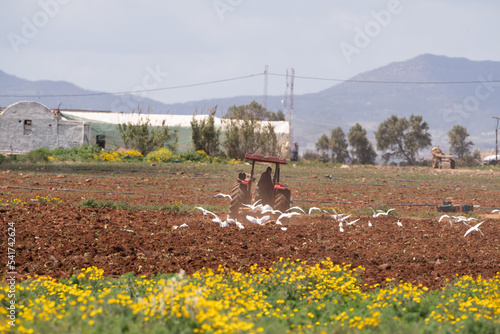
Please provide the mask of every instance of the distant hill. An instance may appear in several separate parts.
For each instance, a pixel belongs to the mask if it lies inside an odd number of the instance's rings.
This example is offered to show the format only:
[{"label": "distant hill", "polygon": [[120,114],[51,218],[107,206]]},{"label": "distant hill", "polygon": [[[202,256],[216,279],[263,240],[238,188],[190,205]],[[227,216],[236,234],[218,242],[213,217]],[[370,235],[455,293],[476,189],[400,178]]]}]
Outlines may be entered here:
[{"label": "distant hill", "polygon": [[[407,84],[345,82],[320,92],[297,98],[296,115],[305,110],[311,111],[303,118],[305,122],[311,124],[313,120],[323,119],[318,126],[325,124],[322,128],[329,128],[341,125],[346,132],[353,125],[358,122],[370,132],[376,131],[379,123],[387,119],[390,115],[395,114],[399,117],[407,117],[412,114],[421,115],[429,124],[434,144],[439,144],[446,152],[449,146],[447,133],[456,123],[466,127],[475,145],[484,149],[493,147],[495,142],[494,131],[496,124],[491,116],[500,116],[500,82],[492,83],[450,84]],[[500,80],[500,62],[484,61],[473,61],[463,58],[453,58],[431,55],[423,55],[403,62],[397,62],[353,77],[350,81],[405,82],[454,82]],[[310,129],[301,134],[310,139],[318,129]]]},{"label": "distant hill", "polygon": [[[346,81],[319,92],[294,96],[294,138],[299,144],[302,150],[306,148],[314,148],[314,144],[321,135],[338,126],[342,127],[346,134],[355,123],[360,123],[368,132],[369,139],[376,145],[374,134],[379,124],[395,113],[399,117],[407,117],[412,114],[421,115],[429,125],[434,145],[440,145],[446,153],[449,146],[447,133],[456,123],[466,127],[476,148],[491,149],[495,146],[495,122],[491,116],[500,116],[500,62],[486,61],[472,61],[465,58],[455,58],[425,54],[406,61],[396,62],[358,75]],[[35,100],[55,109],[60,102],[63,109],[129,111],[139,104],[144,107],[151,106],[156,113],[165,113],[191,115],[197,110],[202,111],[219,105],[218,115],[222,116],[229,106],[247,104],[254,100],[260,103],[263,96],[243,96],[195,101],[186,103],[166,104],[148,98],[140,99],[132,95],[109,95],[69,96],[62,99],[49,95],[76,95],[101,93],[82,89],[70,83],[62,81],[30,81],[18,78],[0,71],[0,95],[34,95],[40,98],[24,98],[0,97],[0,106],[5,107],[20,100]],[[268,96],[267,101],[268,109],[275,111],[283,108],[281,102],[284,96]],[[471,82],[475,83],[449,84],[442,84],[442,82]],[[415,84],[415,82],[440,82],[435,84]]]},{"label": "distant hill", "polygon": [[[11,104],[23,100],[31,100],[39,102],[50,108],[56,108],[61,102],[61,108],[68,109],[115,111],[130,112],[139,104],[146,107],[150,104],[153,109],[167,111],[168,106],[161,102],[128,94],[120,95],[103,95],[103,92],[86,90],[66,81],[51,81],[47,80],[35,81],[31,81],[19,78],[8,74],[0,70],[0,95],[27,96],[23,98],[0,96],[0,106],[5,107]],[[63,98],[59,97],[61,95],[70,95]]]}]

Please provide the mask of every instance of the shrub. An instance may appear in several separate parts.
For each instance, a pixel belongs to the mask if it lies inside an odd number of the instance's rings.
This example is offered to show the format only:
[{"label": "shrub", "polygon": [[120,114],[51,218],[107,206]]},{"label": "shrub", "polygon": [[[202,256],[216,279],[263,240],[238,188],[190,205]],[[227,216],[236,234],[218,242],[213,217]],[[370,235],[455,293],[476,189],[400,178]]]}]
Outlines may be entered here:
[{"label": "shrub", "polygon": [[215,164],[223,164],[227,163],[227,159],[226,161],[223,157],[216,156],[218,157],[214,157],[212,162]]},{"label": "shrub", "polygon": [[196,120],[193,115],[193,120],[191,121],[192,137],[193,146],[194,146],[196,150],[202,150],[207,153],[211,155],[216,155],[219,153],[220,139],[221,129],[216,127],[214,122],[215,114],[218,106],[209,110],[209,115],[208,119]]},{"label": "shrub", "polygon": [[101,147],[96,144],[90,146],[86,145],[83,145],[79,147],[73,149],[77,156],[81,158],[83,160],[93,160],[94,155],[99,154],[100,154],[101,150]]},{"label": "shrub", "polygon": [[[164,119],[160,126],[153,126],[148,116],[152,113],[152,108],[148,107],[146,118],[140,117],[136,125],[130,122],[121,124],[118,124],[118,129],[121,135],[121,138],[124,143],[126,148],[133,148],[139,151],[143,155],[147,155],[148,153],[167,145],[171,148],[175,148],[178,141],[177,132],[172,130],[166,125]],[[140,107],[137,113],[142,114],[142,110]],[[173,141],[173,143],[168,144],[168,143]]]},{"label": "shrub", "polygon": [[471,167],[480,166],[482,161],[480,155],[480,151],[476,149],[476,151],[475,149],[472,155],[468,152],[465,153],[462,158],[457,159],[457,165],[460,166],[467,167]]},{"label": "shrub", "polygon": [[203,151],[195,151],[197,152],[193,152],[181,153],[180,156],[183,161],[200,162],[210,162],[210,157]]},{"label": "shrub", "polygon": [[303,155],[302,158],[303,160],[312,161],[320,161],[321,159],[321,155],[316,151],[309,149],[307,149]]},{"label": "shrub", "polygon": [[49,149],[45,148],[40,148],[29,152],[26,156],[26,157],[30,162],[34,163],[43,162],[47,162],[49,161],[49,157],[51,154]]},{"label": "shrub", "polygon": [[56,148],[52,150],[45,148],[40,148],[30,152],[28,154],[19,156],[19,159],[15,158],[10,160],[30,161],[34,163],[38,162],[59,161],[86,161],[93,160],[95,155],[99,155],[101,152],[101,148],[97,145],[82,145],[82,146],[71,148]]},{"label": "shrub", "polygon": [[143,160],[143,156],[139,151],[135,150],[128,150],[130,151],[118,152],[120,153],[120,157],[122,161],[141,161]]},{"label": "shrub", "polygon": [[110,152],[102,151],[99,155],[95,154],[94,157],[95,160],[106,161],[113,161],[117,162],[126,161],[142,161],[143,159],[143,155],[139,152],[135,150],[130,150],[128,151],[114,151]]},{"label": "shrub", "polygon": [[161,148],[157,150],[149,153],[146,157],[146,161],[151,162],[169,162],[177,158],[177,157],[170,149],[166,148]]},{"label": "shrub", "polygon": [[48,197],[36,196],[36,202],[40,203],[51,204],[62,204],[63,202],[58,198],[52,198]]},{"label": "shrub", "polygon": [[169,212],[176,212],[187,211],[188,207],[185,205],[183,205],[182,201],[172,201],[171,203],[167,204],[165,204],[159,207],[158,210]]},{"label": "shrub", "polygon": [[4,155],[0,154],[0,164],[2,164],[6,159],[6,157]]},{"label": "shrub", "polygon": [[130,209],[130,207],[126,202],[122,202],[116,203],[112,201],[97,201],[92,198],[90,198],[82,201],[81,206],[85,208],[102,208],[121,209],[126,210]]}]

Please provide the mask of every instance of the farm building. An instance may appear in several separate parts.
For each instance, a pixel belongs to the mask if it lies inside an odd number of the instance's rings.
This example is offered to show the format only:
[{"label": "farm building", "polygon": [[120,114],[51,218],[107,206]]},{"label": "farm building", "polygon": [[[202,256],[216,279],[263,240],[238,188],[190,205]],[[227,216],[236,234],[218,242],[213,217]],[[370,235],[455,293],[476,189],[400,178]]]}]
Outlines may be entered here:
[{"label": "farm building", "polygon": [[[193,118],[200,121],[209,117],[208,115],[181,115],[159,114],[121,113],[117,112],[101,111],[67,110],[61,110],[61,115],[67,119],[83,121],[91,123],[92,127],[92,143],[98,143],[102,147],[108,149],[114,149],[125,146],[118,130],[118,124],[142,124],[147,120],[151,126],[161,126],[162,122],[171,129],[177,131],[179,151],[183,152],[192,150],[191,123]],[[274,126],[280,147],[287,147],[289,138],[289,123],[285,121],[280,122],[261,122],[265,125],[270,123]],[[216,127],[225,127],[223,119],[215,117],[214,122]],[[220,139],[223,140],[223,134]]]},{"label": "farm building", "polygon": [[91,136],[91,126],[90,122],[75,121],[64,119],[57,109],[54,111],[37,102],[27,101],[15,103],[0,111],[0,153],[7,155],[14,154],[25,154],[33,150],[44,147],[49,149],[78,147],[84,144],[90,145]]}]

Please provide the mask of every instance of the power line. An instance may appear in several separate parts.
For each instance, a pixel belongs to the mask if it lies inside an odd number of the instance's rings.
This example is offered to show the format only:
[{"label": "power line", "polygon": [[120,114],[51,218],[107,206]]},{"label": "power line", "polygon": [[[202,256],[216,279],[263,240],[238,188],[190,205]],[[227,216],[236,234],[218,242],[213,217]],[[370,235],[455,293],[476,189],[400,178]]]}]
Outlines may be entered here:
[{"label": "power line", "polygon": [[[301,76],[295,75],[295,78],[312,80],[331,81],[337,82],[358,83],[383,84],[412,84],[423,85],[446,84],[480,84],[486,82],[480,80],[474,81],[389,81],[365,80],[343,79],[329,78],[319,77],[305,76]],[[268,73],[268,75],[275,76],[285,77],[285,74],[273,73]],[[492,83],[496,83],[500,82],[500,80],[492,80],[487,82]]]},{"label": "power line", "polygon": [[[233,81],[268,75],[279,77],[286,77],[286,74],[272,73],[266,71],[263,73],[259,73],[236,77],[209,81],[183,85],[165,87],[130,91],[112,92],[101,92],[77,94],[55,94],[21,95],[0,94],[0,97],[17,98],[29,98],[52,97],[77,97],[98,96],[113,95],[134,94],[148,92],[196,87]],[[352,83],[383,84],[421,85],[441,85],[464,84],[484,84],[485,81],[476,80],[474,81],[388,81],[344,79],[306,76],[294,75],[295,79],[300,79],[337,82]],[[487,83],[500,83],[500,80],[491,80]]]},{"label": "power line", "polygon": [[210,81],[191,84],[158,88],[129,91],[115,92],[83,93],[85,94],[54,94],[42,95],[44,94],[36,95],[6,95],[0,94],[0,97],[64,97],[80,97],[91,96],[112,95],[133,94],[145,92],[168,90],[186,88],[207,85],[238,80],[250,78],[264,75],[264,73],[254,74],[231,78]]}]

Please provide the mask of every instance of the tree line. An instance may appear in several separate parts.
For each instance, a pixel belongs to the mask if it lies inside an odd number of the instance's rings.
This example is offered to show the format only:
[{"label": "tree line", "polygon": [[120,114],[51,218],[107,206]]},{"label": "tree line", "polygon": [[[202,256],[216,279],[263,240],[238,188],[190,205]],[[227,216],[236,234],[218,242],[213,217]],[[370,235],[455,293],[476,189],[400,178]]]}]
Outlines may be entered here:
[{"label": "tree line", "polygon": [[[208,110],[208,117],[200,120],[195,118],[191,121],[192,138],[192,144],[195,151],[203,151],[210,156],[219,156],[223,155],[235,159],[243,159],[246,152],[277,156],[280,152],[278,137],[273,124],[267,122],[285,121],[285,114],[280,110],[276,112],[269,111],[258,103],[254,101],[247,105],[230,107],[223,117],[224,131],[215,125],[215,115],[217,111],[217,106]],[[163,122],[160,126],[152,126],[147,115],[139,118],[139,123],[127,123],[118,125],[119,132],[126,148],[134,148],[145,156],[150,152],[165,147],[175,151],[177,147],[178,138],[177,133]],[[151,114],[152,109],[148,109],[145,114]],[[142,116],[143,110],[139,108],[138,113]]]},{"label": "tree line", "polygon": [[[380,159],[386,164],[392,161],[399,161],[403,164],[410,165],[417,165],[419,151],[429,148],[432,142],[428,124],[424,121],[422,116],[412,114],[409,118],[393,115],[379,125],[375,135],[377,150],[384,152]],[[341,127],[330,130],[329,135],[323,134],[316,143],[317,158],[323,162],[365,164],[374,164],[377,155],[372,144],[367,138],[367,131],[357,122],[349,131],[347,137]],[[473,165],[479,163],[480,155],[478,150],[471,152],[473,145],[465,128],[456,124],[448,133],[450,146],[449,148],[450,154],[454,155],[462,165]],[[314,156],[314,152],[308,152],[309,157]]]},{"label": "tree line", "polygon": [[[254,100],[249,105],[231,106],[223,117],[224,128],[216,127],[215,122],[216,106],[208,111],[207,117],[201,120],[194,117],[191,122],[192,144],[195,151],[203,151],[210,156],[224,156],[235,159],[242,159],[247,152],[276,156],[280,155],[278,136],[272,123],[261,121],[285,121],[285,115],[281,110],[276,112],[269,111]],[[412,114],[409,118],[393,115],[380,124],[375,134],[376,149],[383,152],[381,159],[384,164],[397,161],[407,165],[416,165],[418,161],[418,152],[431,147],[431,136],[428,125],[421,116]],[[346,134],[340,126],[330,130],[328,134],[322,134],[315,144],[316,151],[307,151],[302,155],[303,159],[334,163],[375,164],[377,154],[373,145],[367,138],[367,131],[357,122]],[[119,124],[118,128],[126,148],[133,148],[145,155],[160,148],[165,147],[176,150],[178,140],[176,132],[168,127],[164,122],[160,126],[152,127],[147,116],[141,118],[138,124]],[[472,152],[473,142],[468,139],[469,135],[464,127],[456,124],[448,133],[450,146],[449,151],[463,165],[472,165],[480,159],[479,150]],[[149,108],[146,113],[152,113]],[[139,108],[139,115],[143,112]]]}]

